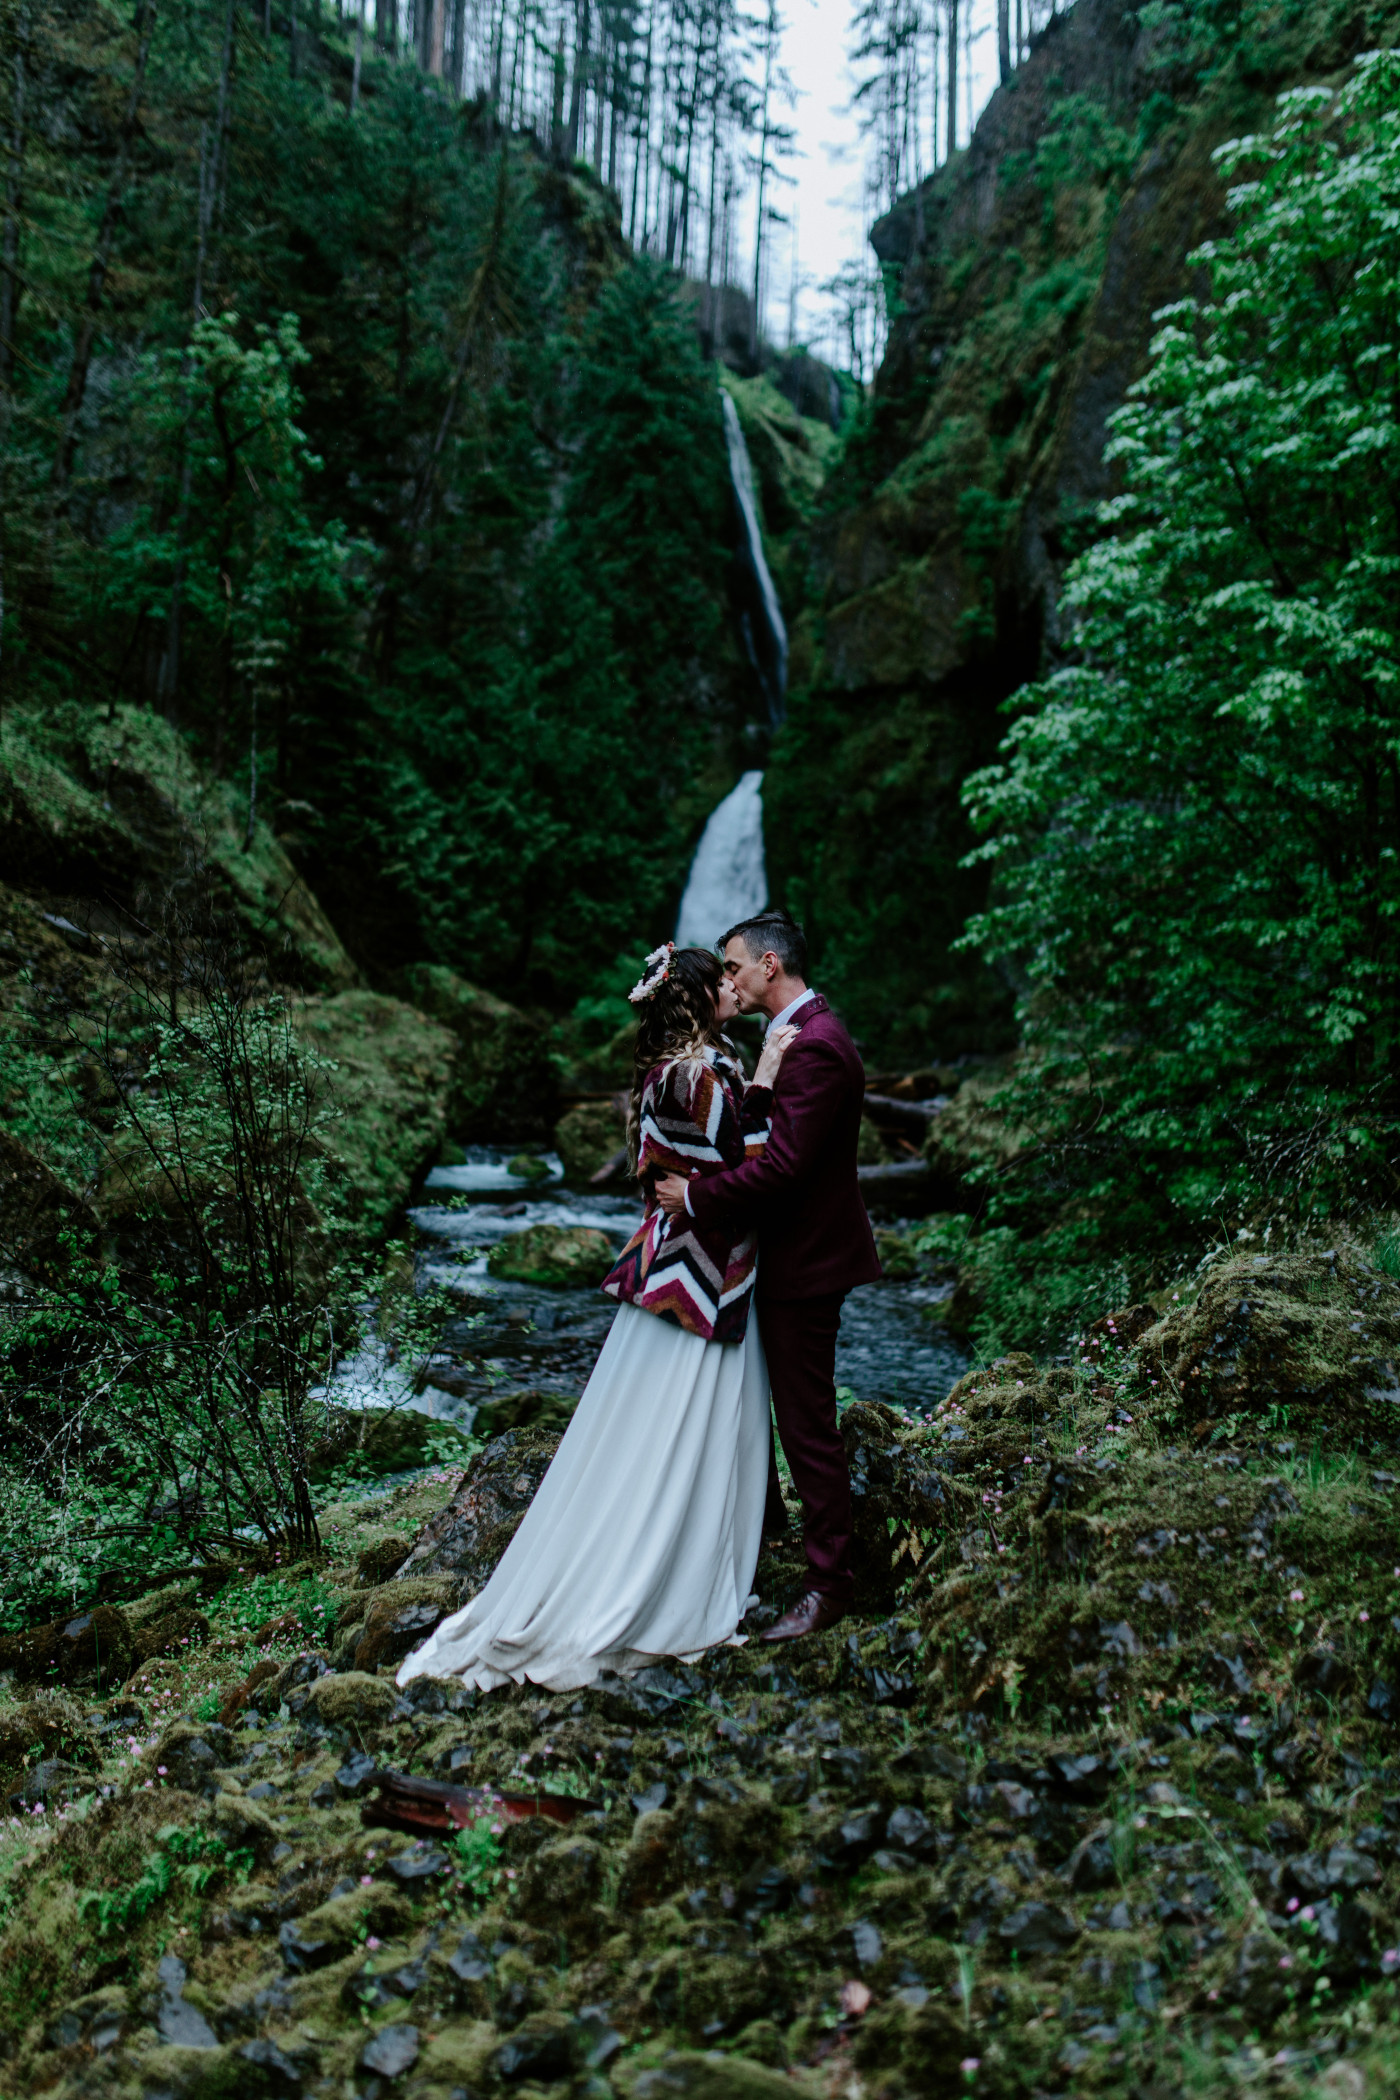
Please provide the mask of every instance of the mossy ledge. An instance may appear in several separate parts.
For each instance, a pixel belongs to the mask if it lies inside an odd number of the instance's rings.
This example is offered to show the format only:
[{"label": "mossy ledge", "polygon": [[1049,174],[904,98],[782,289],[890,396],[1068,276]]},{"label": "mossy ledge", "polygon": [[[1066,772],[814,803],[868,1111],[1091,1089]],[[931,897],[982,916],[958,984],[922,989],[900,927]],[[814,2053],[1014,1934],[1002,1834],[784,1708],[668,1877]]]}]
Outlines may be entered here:
[{"label": "mossy ledge", "polygon": [[[394,1687],[396,1654],[484,1573],[519,1518],[498,1485],[553,1447],[513,1431],[474,1463],[326,1513],[329,1564],[174,1587],[126,1611],[131,1625],[187,1627],[106,1698],[32,1686],[0,1702],[7,1797],[0,1968],[0,2094],[402,2093],[426,2100],[517,2091],[701,2100],[786,2093],[881,2096],[1391,2092],[1400,2041],[1394,1921],[1400,1888],[1400,1579],[1394,1571],[1400,1285],[1348,1246],[1222,1260],[1165,1311],[1125,1306],[1057,1366],[1013,1356],[971,1373],[927,1426],[857,1403],[842,1418],[858,1499],[863,1610],[825,1636],[776,1652],[755,1641],[567,1695],[525,1686],[486,1696],[432,1678]],[[567,1824],[530,1815],[465,1848],[367,1822],[376,1767],[560,1797]],[[751,1635],[801,1580],[788,1549],[761,1561]]]}]

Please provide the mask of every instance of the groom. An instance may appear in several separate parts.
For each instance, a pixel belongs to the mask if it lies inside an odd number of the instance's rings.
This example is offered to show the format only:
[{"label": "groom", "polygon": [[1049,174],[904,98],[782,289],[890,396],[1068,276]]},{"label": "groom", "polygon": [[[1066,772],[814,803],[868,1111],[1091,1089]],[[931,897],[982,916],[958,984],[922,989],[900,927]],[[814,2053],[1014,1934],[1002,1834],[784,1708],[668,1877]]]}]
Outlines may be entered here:
[{"label": "groom", "polygon": [[[822,996],[806,983],[806,942],[801,926],[784,911],[767,911],[732,928],[723,938],[724,965],[742,1012],[766,1014],[770,1030],[788,1023],[801,1031],[787,1051],[778,1075],[769,1138],[761,1156],[728,1170],[689,1180],[676,1174],[659,1180],[656,1197],[669,1214],[685,1208],[702,1228],[735,1238],[755,1224],[759,1235],[757,1310],[779,1436],[802,1503],[810,1585],[805,1595],[762,1636],[769,1641],[792,1639],[825,1628],[841,1618],[852,1603],[852,1512],[848,1469],[837,1425],[834,1372],[841,1304],[848,1291],[882,1274],[855,1167],[864,1093],[863,1065],[851,1039]],[[776,1463],[771,1457],[765,1532],[786,1528]]]}]

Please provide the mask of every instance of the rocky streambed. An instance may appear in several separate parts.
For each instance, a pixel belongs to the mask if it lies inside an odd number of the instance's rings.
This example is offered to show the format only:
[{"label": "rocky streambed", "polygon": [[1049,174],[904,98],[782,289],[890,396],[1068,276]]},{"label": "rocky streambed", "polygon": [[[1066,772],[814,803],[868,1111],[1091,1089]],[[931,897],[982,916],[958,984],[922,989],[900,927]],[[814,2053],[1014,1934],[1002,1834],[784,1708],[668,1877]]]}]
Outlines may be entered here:
[{"label": "rocky streambed", "polygon": [[[437,1168],[429,1177],[422,1204],[410,1214],[421,1239],[420,1284],[445,1290],[461,1302],[463,1316],[445,1330],[442,1348],[429,1366],[420,1404],[446,1419],[470,1426],[476,1409],[491,1402],[493,1420],[536,1419],[549,1402],[576,1398],[592,1369],[614,1311],[590,1280],[574,1288],[549,1287],[492,1271],[491,1251],[531,1234],[601,1234],[615,1252],[625,1244],[643,1214],[635,1195],[567,1186],[554,1155],[537,1155],[541,1178],[532,1181],[510,1172],[510,1149],[474,1146],[459,1166]],[[871,1284],[851,1294],[843,1310],[837,1361],[838,1384],[852,1397],[885,1403],[921,1416],[930,1413],[967,1369],[968,1353],[938,1324],[937,1311],[952,1286],[927,1275]]]},{"label": "rocky streambed", "polygon": [[[1346,1246],[1222,1263],[1165,1315],[1125,1307],[1062,1366],[1013,1357],[968,1376],[923,1420],[861,1401],[842,1417],[859,1508],[861,1609],[823,1637],[776,1653],[756,1643],[559,1696],[526,1686],[484,1697],[429,1679],[397,1693],[395,1662],[490,1571],[555,1446],[547,1426],[509,1429],[471,1464],[326,1513],[325,1562],[218,1571],[106,1612],[101,1624],[48,1628],[40,1682],[13,1651],[0,1743],[12,1813],[0,1858],[0,2093],[215,2097],[272,2093],[445,2100],[497,2095],[865,2096],[1389,2093],[1400,2044],[1400,1577],[1395,1570],[1400,1285]],[[755,1631],[801,1580],[790,1554],[760,1562]],[[424,1779],[465,1790],[465,1826],[421,1820]]]}]

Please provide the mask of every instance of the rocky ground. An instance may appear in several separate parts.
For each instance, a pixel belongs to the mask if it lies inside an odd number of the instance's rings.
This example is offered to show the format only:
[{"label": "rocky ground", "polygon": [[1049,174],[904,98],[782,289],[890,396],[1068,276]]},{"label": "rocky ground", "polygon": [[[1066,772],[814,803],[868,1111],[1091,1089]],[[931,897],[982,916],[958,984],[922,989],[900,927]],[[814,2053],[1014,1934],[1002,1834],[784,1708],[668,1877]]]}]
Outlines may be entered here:
[{"label": "rocky ground", "polygon": [[[1126,1307],[1060,1366],[1012,1357],[965,1378],[929,1424],[857,1403],[843,1416],[860,1514],[861,1611],[825,1636],[778,1652],[755,1643],[565,1696],[527,1686],[483,1697],[429,1679],[395,1690],[396,1661],[493,1566],[555,1447],[549,1428],[510,1429],[471,1463],[326,1512],[324,1561],[214,1570],[9,1643],[0,1750],[11,1813],[0,1850],[0,2092],[139,2096],[588,2094],[637,2096],[1124,2094],[1138,2100],[1229,2090],[1386,2094],[1400,2072],[1400,1751],[1400,1568],[1395,1567],[1400,1285],[1341,1242],[1309,1254],[1243,1256],[1219,1265],[1165,1313]],[[411,1799],[385,1775],[423,1775],[461,1787],[463,1829]],[[791,1548],[760,1563],[755,1631],[800,1583]]]}]

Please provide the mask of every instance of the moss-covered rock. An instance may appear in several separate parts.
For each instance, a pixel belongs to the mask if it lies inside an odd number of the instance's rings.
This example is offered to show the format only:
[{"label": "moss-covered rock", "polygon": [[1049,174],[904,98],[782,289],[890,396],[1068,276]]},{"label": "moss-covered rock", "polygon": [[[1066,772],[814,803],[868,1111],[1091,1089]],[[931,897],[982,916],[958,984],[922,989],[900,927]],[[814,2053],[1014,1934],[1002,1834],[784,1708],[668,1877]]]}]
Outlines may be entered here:
[{"label": "moss-covered rock", "polygon": [[390,1663],[397,1664],[428,1637],[441,1619],[456,1608],[460,1585],[453,1575],[427,1575],[389,1582],[371,1599],[355,1637],[354,1670],[371,1673]]},{"label": "moss-covered rock", "polygon": [[404,974],[405,987],[416,1005],[450,1031],[456,1044],[449,1103],[450,1136],[459,1141],[547,1137],[555,1120],[557,1080],[543,1028],[511,1005],[439,964],[414,964]]},{"label": "moss-covered rock", "polygon": [[266,824],[259,821],[247,838],[246,807],[229,784],[201,774],[179,732],[158,713],[123,703],[100,711],[74,703],[39,713],[7,706],[0,728],[0,871],[22,883],[41,883],[66,894],[75,890],[134,904],[144,885],[175,893],[196,867],[206,868],[253,936],[282,952],[282,975],[333,991],[353,985],[357,974],[332,926]]},{"label": "moss-covered rock", "polygon": [[437,1156],[448,1124],[448,1109],[457,1057],[456,1041],[449,1031],[401,1001],[377,993],[357,990],[305,1001],[296,1013],[297,1027],[308,1047],[336,1067],[328,1076],[340,1113],[325,1143],[340,1178],[339,1199],[367,1232],[382,1229],[403,1207],[417,1178]]},{"label": "moss-covered rock", "polygon": [[21,1684],[45,1680],[59,1686],[109,1686],[124,1682],[137,1658],[135,1638],[125,1614],[116,1606],[98,1605],[22,1633],[0,1639],[0,1670],[11,1670]]},{"label": "moss-covered rock", "polygon": [[1400,1431],[1400,1282],[1378,1270],[1360,1251],[1343,1240],[1327,1251],[1243,1255],[1209,1270],[1194,1301],[1173,1308],[1136,1346],[1140,1380],[1151,1404],[1199,1430],[1227,1419],[1266,1417],[1272,1428],[1323,1436],[1334,1444],[1379,1426],[1391,1441]]},{"label": "moss-covered rock", "polygon": [[501,1239],[492,1246],[488,1259],[489,1273],[502,1279],[553,1289],[578,1289],[598,1286],[614,1265],[617,1256],[608,1235],[596,1228],[539,1225]]},{"label": "moss-covered rock", "polygon": [[568,1178],[585,1182],[617,1156],[626,1141],[626,1118],[615,1096],[607,1099],[578,1102],[559,1122],[554,1132],[554,1143]]},{"label": "moss-covered rock", "polygon": [[356,1476],[372,1478],[422,1467],[446,1449],[459,1452],[464,1464],[472,1448],[471,1439],[451,1424],[432,1418],[411,1407],[353,1410],[328,1410],[311,1460],[310,1477],[318,1483],[328,1480],[343,1466]]},{"label": "moss-covered rock", "polygon": [[523,1517],[558,1446],[558,1435],[517,1429],[501,1435],[480,1454],[441,1512],[427,1523],[400,1570],[405,1578],[449,1573],[458,1580],[460,1601],[464,1603],[484,1586]]},{"label": "moss-covered rock", "polygon": [[374,1726],[386,1719],[394,1705],[396,1695],[391,1681],[355,1670],[324,1676],[310,1686],[306,1706],[311,1717],[330,1727]]}]

